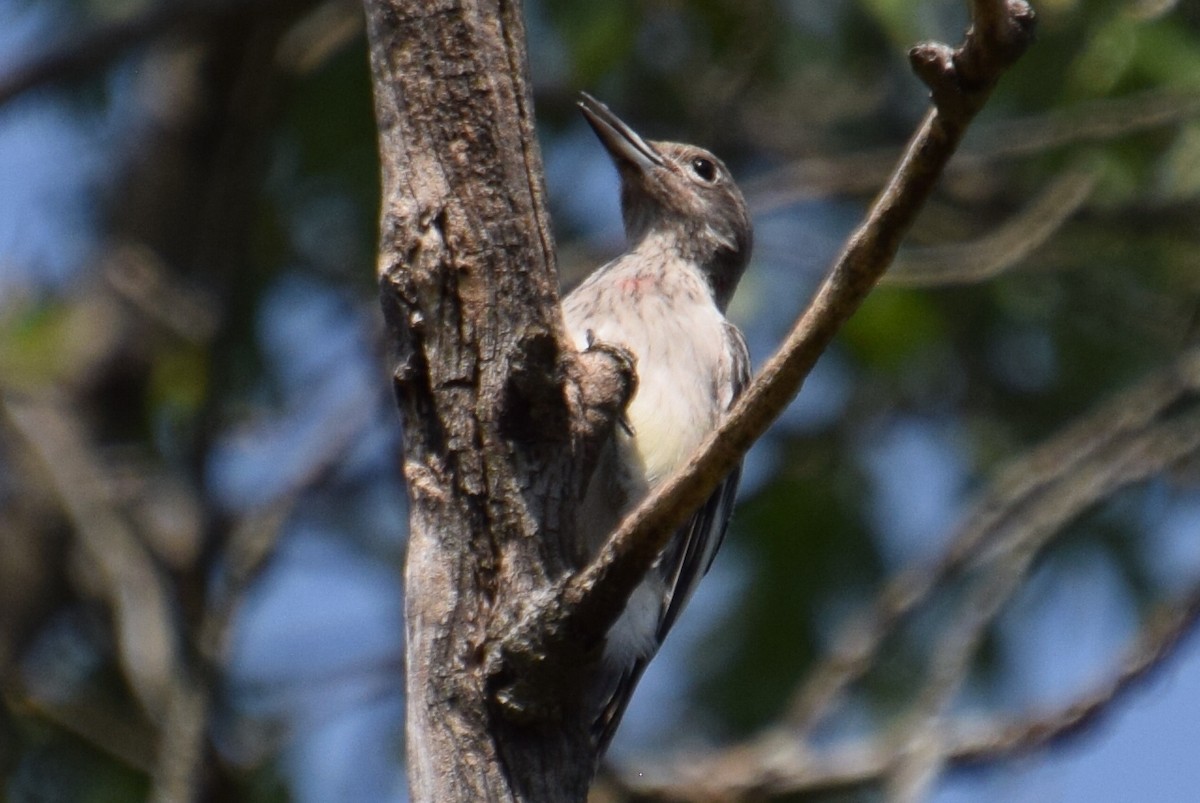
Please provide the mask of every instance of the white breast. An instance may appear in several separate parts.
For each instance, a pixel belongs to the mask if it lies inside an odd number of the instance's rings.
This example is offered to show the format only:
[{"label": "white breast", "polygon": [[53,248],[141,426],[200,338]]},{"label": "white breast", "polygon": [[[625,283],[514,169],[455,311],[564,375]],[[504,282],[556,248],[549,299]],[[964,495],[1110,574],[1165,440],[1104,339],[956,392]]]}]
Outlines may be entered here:
[{"label": "white breast", "polygon": [[711,299],[702,279],[690,270],[667,287],[646,287],[637,293],[624,286],[617,270],[606,288],[593,288],[592,293],[606,302],[584,314],[572,295],[564,306],[567,322],[578,349],[586,348],[589,330],[595,340],[623,346],[631,351],[637,359],[638,388],[626,412],[633,434],[633,447],[643,462],[647,484],[652,487],[676,469],[713,429],[722,410],[714,388],[714,378],[721,373],[722,361],[728,361],[724,318]]}]

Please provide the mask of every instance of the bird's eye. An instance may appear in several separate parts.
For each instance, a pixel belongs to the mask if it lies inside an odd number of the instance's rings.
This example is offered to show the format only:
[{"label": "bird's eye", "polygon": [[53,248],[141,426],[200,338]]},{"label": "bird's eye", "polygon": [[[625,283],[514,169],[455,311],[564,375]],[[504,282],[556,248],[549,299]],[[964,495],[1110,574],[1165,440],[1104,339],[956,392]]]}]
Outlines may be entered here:
[{"label": "bird's eye", "polygon": [[717,173],[717,169],[714,163],[709,159],[702,157],[697,157],[691,160],[690,166],[694,174],[705,182],[711,182],[715,180]]}]

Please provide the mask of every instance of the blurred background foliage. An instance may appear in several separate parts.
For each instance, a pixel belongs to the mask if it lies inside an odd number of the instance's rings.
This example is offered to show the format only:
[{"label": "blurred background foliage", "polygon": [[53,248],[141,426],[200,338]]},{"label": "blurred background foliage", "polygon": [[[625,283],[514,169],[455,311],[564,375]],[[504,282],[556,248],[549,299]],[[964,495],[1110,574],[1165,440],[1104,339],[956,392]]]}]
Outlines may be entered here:
[{"label": "blurred background foliage", "polygon": [[[347,0],[0,0],[0,717],[0,799],[11,801],[189,800],[348,801],[403,800],[401,566],[406,509],[372,272],[379,177],[360,7]],[[887,279],[826,354],[796,402],[748,458],[738,512],[716,567],[643,683],[612,752],[615,763],[737,739],[774,720],[841,627],[899,569],[933,562],[970,504],[1000,469],[1197,345],[1200,302],[1200,5],[1194,0],[1041,0],[1038,42],[1008,75],[971,132]],[[906,50],[920,39],[960,40],[966,5],[948,0],[610,0],[527,0],[533,84],[564,287],[622,249],[615,173],[573,107],[578,89],[598,95],[650,137],[699,142],[726,158],[754,208],[755,258],[732,309],[761,365],[793,321],[926,109],[925,90],[907,69]],[[988,631],[954,710],[1016,713],[1065,702],[1107,676],[1148,612],[1200,584],[1200,475],[1195,453],[1091,506],[1061,531]],[[1200,785],[1200,654],[1187,645],[1080,740],[1048,754],[944,778],[936,800],[1187,800]],[[877,663],[817,731],[827,742],[886,730],[910,704],[963,589],[952,585],[888,639]],[[835,799],[876,799],[872,786]]]}]

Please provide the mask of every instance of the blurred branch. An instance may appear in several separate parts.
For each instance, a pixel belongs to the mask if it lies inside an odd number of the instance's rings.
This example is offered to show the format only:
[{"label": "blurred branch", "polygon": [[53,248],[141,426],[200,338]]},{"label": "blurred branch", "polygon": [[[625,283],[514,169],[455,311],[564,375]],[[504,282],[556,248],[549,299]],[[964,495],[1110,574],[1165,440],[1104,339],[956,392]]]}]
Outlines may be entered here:
[{"label": "blurred branch", "polygon": [[178,635],[164,578],[137,534],[109,499],[107,468],[80,424],[63,405],[44,400],[18,399],[5,394],[0,400],[4,414],[38,457],[89,561],[97,570],[111,611],[121,667],[141,705],[154,721],[161,721],[171,679],[179,670]]},{"label": "blurred branch", "polygon": [[1083,417],[1056,436],[1017,459],[1000,471],[976,500],[957,528],[948,548],[934,565],[901,570],[883,589],[870,612],[843,625],[828,658],[820,663],[798,690],[789,709],[789,724],[803,732],[813,727],[835,703],[845,688],[867,673],[884,639],[942,583],[973,561],[979,561],[986,549],[1011,527],[1018,514],[1067,484],[1076,473],[1099,464],[1150,428],[1177,405],[1200,389],[1200,349],[1192,349],[1163,371],[1122,392],[1094,412]]},{"label": "blurred branch", "polygon": [[190,343],[196,344],[207,343],[219,327],[219,306],[216,300],[198,289],[181,287],[181,279],[171,275],[170,269],[148,245],[134,241],[112,243],[99,260],[99,271],[106,284],[118,295],[134,306],[140,314]]},{"label": "blurred branch", "polygon": [[[1200,405],[1193,402],[1185,412],[1172,407],[1163,408],[1161,421],[1157,418],[1072,466],[1072,470],[1013,507],[987,538],[996,545],[978,570],[974,584],[955,617],[937,641],[926,683],[913,709],[894,730],[903,745],[889,780],[889,800],[916,801],[925,799],[948,756],[943,737],[946,716],[970,672],[972,661],[989,629],[1030,570],[1036,557],[1072,519],[1122,488],[1161,473],[1188,456],[1200,452]],[[1200,387],[1200,372],[1193,375],[1192,391]]]},{"label": "blurred branch", "polygon": [[[768,738],[709,757],[692,756],[663,770],[642,767],[613,780],[623,799],[645,801],[728,801],[843,790],[879,783],[899,758],[896,743],[874,738],[824,751],[808,751],[804,742],[781,730],[773,730]],[[946,764],[957,766],[986,764],[1038,749],[1075,734],[1112,710],[1114,706],[1172,656],[1200,618],[1200,585],[1181,601],[1161,605],[1146,620],[1112,677],[1075,698],[1062,707],[1017,719],[989,718],[984,720],[943,722],[942,750]]]},{"label": "blurred branch", "polygon": [[[950,176],[971,175],[998,160],[1029,156],[1080,143],[1107,141],[1154,129],[1180,124],[1200,117],[1200,94],[1151,91],[1125,97],[1096,100],[1064,110],[1055,110],[1045,114],[982,124],[974,127],[970,142],[947,167]],[[887,176],[895,159],[895,147],[888,147],[830,157],[819,157],[796,160],[758,179],[745,184],[744,189],[756,215],[764,215],[796,202],[815,197],[871,193]]]},{"label": "blurred branch", "polygon": [[955,763],[977,763],[997,760],[1038,749],[1080,731],[1111,710],[1116,701],[1167,661],[1200,621],[1200,587],[1195,587],[1187,597],[1173,604],[1162,604],[1148,616],[1132,646],[1127,650],[1118,670],[1110,679],[1058,710],[1003,724],[992,722],[982,727],[961,725],[950,756]]},{"label": "blurred branch", "polygon": [[[91,77],[131,51],[156,39],[179,32],[194,34],[200,29],[221,24],[248,14],[267,14],[295,6],[294,0],[173,0],[153,4],[140,14],[78,34],[0,75],[0,106],[39,86]],[[286,39],[278,54],[280,67],[300,72],[312,70],[361,31],[361,16],[347,12],[355,7],[347,0],[329,0],[309,19],[302,21],[296,36]]]},{"label": "blurred branch", "polygon": [[189,667],[171,678],[171,684],[157,746],[157,756],[152,776],[152,785],[148,799],[152,803],[188,803],[201,799],[211,715],[211,686],[204,672],[196,667]]},{"label": "blurred branch", "polygon": [[[245,593],[269,557],[286,516],[305,490],[329,475],[350,443],[349,431],[339,431],[317,460],[272,506],[234,526],[222,549],[223,570],[215,573],[194,638],[180,632],[173,611],[175,595],[144,544],[111,499],[112,475],[120,473],[96,454],[80,423],[60,404],[16,398],[9,394],[2,396],[3,411],[41,461],[92,565],[100,566],[105,594],[112,612],[122,670],[159,733],[155,752],[135,730],[112,728],[111,737],[130,732],[105,749],[135,767],[153,770],[152,800],[169,803],[194,799],[203,786],[202,775],[208,771],[210,707],[229,625]],[[29,698],[24,702],[33,712],[90,741],[104,737],[106,712],[79,703],[65,706]]]},{"label": "blurred branch", "polygon": [[[737,800],[747,797],[830,791],[878,783],[897,759],[896,747],[885,739],[873,739],[819,753],[806,751],[802,742],[775,731],[772,741],[762,740],[744,749],[727,751],[713,760],[696,760],[673,767],[671,780],[651,769],[635,776],[630,772],[623,780],[628,798],[640,800]],[[1034,750],[1071,735],[1111,710],[1113,705],[1171,656],[1200,618],[1200,585],[1183,600],[1159,606],[1145,621],[1113,677],[1058,709],[1013,720],[960,721],[945,723],[944,749],[947,763],[958,766],[993,762]]]},{"label": "blurred branch", "polygon": [[[82,425],[62,405],[48,401],[18,400],[6,395],[2,400],[5,415],[39,457],[90,563],[99,569],[114,628],[122,672],[141,705],[160,730],[152,800],[175,803],[194,798],[200,765],[188,758],[204,751],[186,749],[180,739],[202,742],[207,729],[207,698],[193,682],[194,670],[187,666],[179,652],[185,643],[172,605],[173,595],[150,552],[110,498],[110,470],[90,443]],[[72,731],[87,733],[95,730],[86,720],[72,723]],[[57,710],[60,720],[68,714]]]},{"label": "blurred branch", "polygon": [[231,625],[250,587],[268,564],[286,522],[305,493],[329,479],[364,428],[364,422],[353,416],[339,420],[308,465],[268,505],[232,524],[227,537],[221,539],[220,563],[205,580],[208,588],[199,622],[192,627],[192,666],[173,683],[153,797],[154,803],[173,803],[194,798],[209,750],[209,736],[213,693],[220,687]]},{"label": "blurred branch", "polygon": [[0,106],[34,87],[94,75],[113,61],[126,54],[130,49],[172,32],[210,23],[228,14],[241,12],[246,4],[233,0],[208,2],[156,3],[140,15],[88,31],[31,58],[23,64],[9,70],[0,77]]},{"label": "blurred branch", "polygon": [[[196,345],[207,345],[216,333],[228,340],[235,326],[220,326],[218,298],[239,293],[224,286],[209,296],[172,274],[180,266],[200,265],[209,284],[224,270],[242,280],[250,271],[239,271],[248,238],[239,235],[255,218],[244,210],[255,197],[263,157],[253,146],[266,141],[268,120],[276,105],[275,68],[311,69],[346,40],[348,0],[330,0],[324,7],[341,7],[342,26],[322,30],[322,19],[288,39],[311,0],[225,0],[174,2],[163,0],[137,16],[69,38],[0,78],[0,105],[37,86],[94,75],[135,49],[176,33],[189,44],[205,35],[206,59],[186,59],[187,98],[151,64],[154,87],[172,107],[188,111],[163,126],[153,126],[131,152],[132,175],[116,195],[129,212],[106,215],[130,225],[102,255],[97,268],[107,287],[128,303],[118,305],[122,321],[142,317]],[[341,418],[322,452],[271,507],[230,525],[192,487],[203,482],[209,436],[221,425],[213,414],[196,422],[193,484],[177,483],[191,498],[186,510],[197,517],[196,533],[208,526],[204,559],[182,561],[175,577],[155,565],[155,557],[115,489],[118,477],[137,473],[110,460],[87,429],[91,419],[74,409],[81,399],[20,399],[0,388],[0,409],[37,455],[86,555],[85,574],[101,576],[101,593],[111,612],[120,671],[154,724],[144,728],[156,741],[141,751],[124,747],[125,732],[113,727],[111,751],[151,774],[150,800],[183,803],[201,798],[223,799],[224,774],[210,738],[215,696],[221,691],[222,658],[230,624],[247,589],[268,560],[284,520],[308,484],[325,477],[355,431]],[[104,739],[105,720],[83,707],[42,704],[39,714],[90,740]],[[147,224],[146,207],[169,220],[160,231]],[[116,363],[123,356],[113,347],[99,356]],[[216,364],[232,350],[211,346]],[[154,331],[145,325],[130,327],[134,338]],[[209,392],[205,399],[215,407],[218,393]],[[109,292],[83,294],[107,299]]]},{"label": "blurred branch", "polygon": [[313,72],[324,64],[331,57],[364,33],[364,22],[361,4],[354,0],[326,0],[297,22],[282,39],[276,53],[276,63],[282,71],[301,75]]},{"label": "blurred branch", "polygon": [[268,564],[286,522],[304,493],[330,478],[362,429],[361,420],[335,430],[306,471],[298,474],[293,483],[264,508],[235,523],[222,543],[221,564],[207,581],[211,584],[199,623],[195,625],[192,645],[194,654],[188,671],[180,674],[172,685],[152,797],[153,803],[174,803],[195,798],[209,750],[209,737],[213,693],[220,687],[231,625],[250,587]]},{"label": "blurred branch", "polygon": [[976,146],[964,152],[962,170],[974,167],[968,160],[994,160],[1016,156],[1032,155],[1067,146],[1108,141],[1154,129],[1182,124],[1200,117],[1200,93],[1156,90],[1151,90],[1120,97],[1092,100],[1064,109],[1056,109],[1045,114],[1024,118],[998,121],[979,127],[975,133]]},{"label": "blurred branch", "polygon": [[128,706],[111,704],[94,695],[84,699],[65,700],[40,695],[27,687],[11,687],[4,690],[4,702],[17,714],[40,720],[77,738],[115,759],[125,766],[149,774],[153,769],[155,749],[155,728],[144,718],[131,714]]},{"label": "blurred branch", "polygon": [[[223,571],[218,573],[193,641],[175,632],[171,592],[134,530],[109,503],[105,490],[110,484],[100,458],[91,452],[80,424],[61,407],[47,402],[17,401],[5,395],[2,410],[39,455],[90,559],[102,568],[114,621],[123,671],[160,732],[151,800],[169,803],[195,799],[206,767],[211,702],[229,626],[246,592],[269,558],[286,517],[304,491],[329,475],[350,441],[341,436],[323,452],[320,460],[271,506],[235,525],[223,548]],[[84,706],[63,706],[29,700],[38,714],[91,741],[105,733],[98,713]],[[147,753],[136,733],[105,749],[135,767],[147,768]],[[188,648],[181,658],[176,652],[176,646]]]},{"label": "blurred branch", "polygon": [[[902,571],[882,591],[869,614],[845,624],[830,654],[798,689],[787,719],[750,741],[699,761],[693,757],[660,769],[640,767],[637,781],[628,773],[624,783],[654,799],[731,799],[751,792],[780,794],[873,782],[901,767],[892,791],[896,799],[917,799],[942,764],[988,760],[1035,748],[1080,727],[1100,713],[1120,692],[1165,659],[1200,613],[1200,587],[1180,605],[1168,606],[1149,618],[1114,679],[1059,711],[1011,724],[972,729],[967,735],[946,716],[984,633],[1039,553],[1072,519],[1121,488],[1166,471],[1184,459],[1200,454],[1200,349],[1193,348],[1168,369],[1131,388],[1000,472],[967,514],[947,550],[933,566]],[[929,677],[912,713],[895,728],[895,741],[855,745],[818,756],[806,747],[811,730],[850,684],[870,670],[884,639],[944,581],[969,566],[975,583],[957,615],[938,640]],[[695,777],[694,767],[704,767],[704,778]]]},{"label": "blurred branch", "polygon": [[1097,181],[1096,170],[1085,166],[1076,166],[1058,175],[1042,193],[991,233],[971,242],[908,249],[900,253],[893,268],[883,280],[889,284],[905,286],[921,286],[975,283],[990,279],[1019,263],[1052,237],[1088,200]]},{"label": "blurred branch", "polygon": [[190,665],[173,679],[161,735],[151,803],[178,803],[198,799],[210,754],[210,736],[214,690],[220,687],[228,630],[247,590],[266,564],[276,544],[284,523],[302,489],[297,489],[260,513],[248,517],[234,527],[223,551],[223,570],[213,579],[214,587],[208,596],[200,623],[195,629]]}]

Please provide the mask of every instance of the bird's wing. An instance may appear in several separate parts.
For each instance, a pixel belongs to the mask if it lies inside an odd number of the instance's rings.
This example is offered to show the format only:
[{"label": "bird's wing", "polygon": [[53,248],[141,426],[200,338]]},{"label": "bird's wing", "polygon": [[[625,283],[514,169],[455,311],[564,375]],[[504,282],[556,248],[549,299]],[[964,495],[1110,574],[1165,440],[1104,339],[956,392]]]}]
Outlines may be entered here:
[{"label": "bird's wing", "polygon": [[[741,471],[740,463],[716,488],[707,501],[684,525],[665,551],[659,566],[665,581],[664,605],[656,637],[660,644],[690,598],[700,580],[709,569],[722,543],[733,508]],[[750,362],[747,345],[741,332],[731,324],[725,323],[726,359],[715,381],[717,395],[725,412],[740,395],[750,380]]]},{"label": "bird's wing", "polygon": [[[733,507],[741,470],[740,463],[717,487],[701,509],[686,522],[665,550],[658,567],[664,578],[665,586],[662,613],[656,634],[657,642],[661,644],[701,579],[708,570],[723,540]],[[716,392],[723,408],[726,412],[750,381],[750,360],[744,337],[736,327],[726,323],[727,359],[722,373],[716,377]],[[652,655],[632,663],[621,676],[611,697],[595,723],[598,748],[597,757],[603,755],[620,722],[634,690]]]}]

